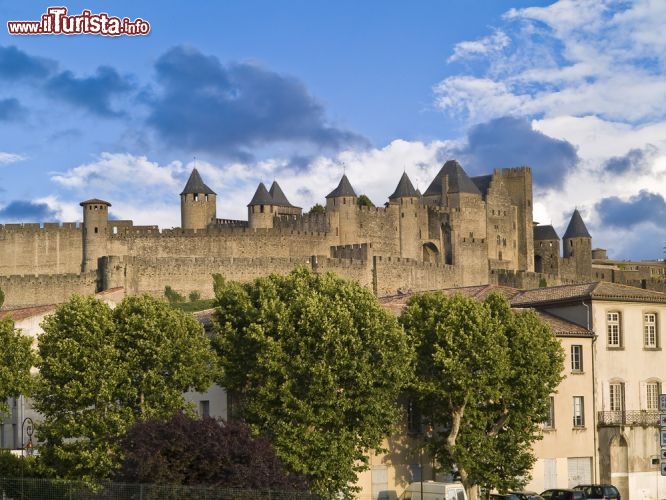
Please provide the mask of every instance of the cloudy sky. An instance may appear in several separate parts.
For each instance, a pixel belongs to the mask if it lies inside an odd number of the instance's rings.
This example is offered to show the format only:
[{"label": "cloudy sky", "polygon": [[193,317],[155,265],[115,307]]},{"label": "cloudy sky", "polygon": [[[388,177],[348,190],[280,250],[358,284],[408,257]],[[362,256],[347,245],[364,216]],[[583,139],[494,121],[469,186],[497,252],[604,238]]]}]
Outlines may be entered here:
[{"label": "cloudy sky", "polygon": [[110,201],[113,216],[168,228],[180,225],[179,195],[194,164],[218,197],[218,218],[246,218],[246,207],[259,182],[278,181],[291,202],[307,209],[333,189],[344,171],[358,193],[366,193],[378,206],[385,202],[405,170],[422,191],[447,159],[457,159],[471,176],[491,173],[493,168],[527,165],[533,168],[535,221],[553,225],[561,236],[575,207],[581,212],[596,247],[605,248],[614,259],[663,259],[666,236],[666,44],[663,34],[666,2],[655,0],[618,1],[602,0],[454,0],[384,1],[236,0],[181,3],[140,1],[66,2],[69,15],[87,10],[151,24],[146,36],[56,35],[10,35],[6,21],[39,21],[52,3],[0,1],[0,222],[80,221],[79,201],[95,197]]}]

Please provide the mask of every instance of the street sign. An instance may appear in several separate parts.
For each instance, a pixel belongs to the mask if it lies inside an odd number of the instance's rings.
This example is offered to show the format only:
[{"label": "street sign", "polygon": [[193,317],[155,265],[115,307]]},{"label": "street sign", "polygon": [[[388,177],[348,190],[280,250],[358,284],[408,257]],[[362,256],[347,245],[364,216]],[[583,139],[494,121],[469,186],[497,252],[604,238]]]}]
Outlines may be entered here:
[{"label": "street sign", "polygon": [[662,476],[666,476],[666,463],[662,463],[661,466],[661,474]]},{"label": "street sign", "polygon": [[659,397],[659,407],[660,411],[666,411],[666,394],[660,394]]},{"label": "street sign", "polygon": [[662,448],[665,447],[666,447],[666,430],[662,429],[661,431],[660,429],[660,443]]},{"label": "street sign", "polygon": [[660,424],[659,422],[660,427],[666,427],[666,414],[660,414]]},{"label": "street sign", "polygon": [[661,460],[666,460],[666,449],[661,449],[661,451],[660,456]]}]

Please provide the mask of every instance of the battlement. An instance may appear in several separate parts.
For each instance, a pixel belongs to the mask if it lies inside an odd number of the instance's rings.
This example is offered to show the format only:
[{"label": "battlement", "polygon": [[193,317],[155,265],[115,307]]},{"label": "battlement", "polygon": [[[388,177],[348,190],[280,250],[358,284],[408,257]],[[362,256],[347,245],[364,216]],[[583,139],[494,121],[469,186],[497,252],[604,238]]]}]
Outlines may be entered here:
[{"label": "battlement", "polygon": [[363,243],[361,244],[343,245],[330,247],[331,254],[331,258],[340,259],[347,259],[364,261],[368,261],[369,250],[372,246],[372,244]]},{"label": "battlement", "polygon": [[217,219],[210,225],[213,227],[248,227],[249,225],[248,221],[243,220],[223,219]]},{"label": "battlement", "polygon": [[22,233],[32,235],[36,233],[49,233],[71,231],[81,231],[81,225],[76,222],[71,222],[59,223],[55,222],[51,223],[47,222],[48,223],[16,223],[0,224],[0,232],[18,234]]},{"label": "battlement", "polygon": [[[531,167],[527,166],[521,166],[517,167],[502,168],[501,171],[502,176],[507,177],[522,177],[527,174],[531,174]],[[495,169],[496,173],[499,169]]]}]

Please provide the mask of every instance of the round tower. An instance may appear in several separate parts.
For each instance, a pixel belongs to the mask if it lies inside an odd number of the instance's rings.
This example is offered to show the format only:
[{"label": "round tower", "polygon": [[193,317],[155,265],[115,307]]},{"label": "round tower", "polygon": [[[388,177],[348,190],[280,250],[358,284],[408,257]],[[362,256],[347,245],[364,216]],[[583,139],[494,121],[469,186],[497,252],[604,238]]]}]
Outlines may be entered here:
[{"label": "round tower", "polygon": [[205,184],[202,179],[196,168],[194,168],[181,195],[181,227],[184,229],[193,229],[198,230],[205,229],[210,223],[215,221],[216,217],[216,193]]},{"label": "round tower", "polygon": [[357,196],[346,175],[343,175],[339,184],[333,191],[326,196],[326,211],[331,230],[339,239],[339,244],[352,244],[357,242],[358,217]]},{"label": "round tower", "polygon": [[108,231],[108,209],[111,205],[110,203],[99,199],[91,199],[80,203],[83,208],[82,246],[83,250],[81,270],[84,272],[96,270],[98,259],[103,256],[107,255]]},{"label": "round tower", "polygon": [[418,194],[407,174],[404,172],[393,194],[389,196],[389,204],[397,206],[398,210],[399,245],[400,257],[422,260],[423,256],[423,252],[421,248],[421,238],[419,232],[418,214],[419,204],[419,199]]},{"label": "round tower", "polygon": [[275,206],[274,201],[263,182],[259,184],[259,185],[252,199],[248,205],[248,223],[250,228],[255,229],[267,229],[273,227],[273,219],[275,215]]},{"label": "round tower", "polygon": [[592,275],[592,239],[578,210],[575,209],[563,238],[563,258],[574,260],[575,278],[579,280],[590,280]]}]

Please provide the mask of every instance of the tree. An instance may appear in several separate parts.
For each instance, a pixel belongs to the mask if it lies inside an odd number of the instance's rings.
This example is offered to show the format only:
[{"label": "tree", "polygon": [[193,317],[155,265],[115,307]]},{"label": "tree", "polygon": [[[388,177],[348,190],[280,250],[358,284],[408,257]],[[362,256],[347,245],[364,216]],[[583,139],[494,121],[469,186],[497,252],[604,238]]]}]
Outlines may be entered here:
[{"label": "tree", "polygon": [[311,214],[324,214],[325,212],[325,207],[318,203],[316,203],[316,204],[312,206],[308,213]]},{"label": "tree", "polygon": [[17,397],[22,394],[29,394],[32,384],[32,378],[30,374],[30,370],[36,361],[34,354],[31,347],[32,339],[22,335],[20,331],[14,329],[14,322],[10,319],[0,319],[0,364],[0,414],[9,412],[9,407],[7,403],[7,397]]},{"label": "tree", "polygon": [[120,442],[125,433],[137,420],[157,416],[164,417],[186,408],[182,393],[191,388],[204,391],[209,385],[214,360],[202,328],[192,317],[172,308],[165,302],[146,296],[126,298],[115,310],[95,298],[75,296],[42,322],[43,334],[39,337],[40,372],[34,398],[36,409],[45,417],[39,428],[41,440],[45,441],[40,447],[41,458],[62,478],[109,478],[120,463]]},{"label": "tree", "polygon": [[364,194],[362,194],[358,197],[357,201],[357,205],[360,207],[364,206],[367,207],[375,207],[374,203],[370,200],[368,196]]},{"label": "tree", "polygon": [[1,308],[4,302],[5,295],[2,289],[0,289],[0,308]]},{"label": "tree", "polygon": [[119,480],[137,483],[166,483],[188,485],[213,485],[226,488],[260,489],[265,488],[285,490],[306,489],[306,484],[302,479],[289,477],[284,466],[279,462],[269,440],[252,437],[249,427],[239,422],[219,422],[212,418],[194,419],[181,412],[165,420],[157,419],[137,422],[129,431],[123,442],[124,461]]},{"label": "tree", "polygon": [[447,296],[442,293],[426,293],[411,298],[400,318],[408,337],[416,348],[415,376],[411,391],[426,420],[436,431],[428,444],[439,463],[450,469],[457,468],[463,482],[471,494],[474,485],[501,490],[523,486],[534,461],[531,445],[539,437],[540,425],[547,417],[548,399],[560,382],[563,365],[562,348],[547,324],[543,323],[533,311],[513,312],[503,295],[491,294],[483,303],[460,295]]},{"label": "tree", "polygon": [[218,275],[215,280],[217,334],[213,344],[218,353],[223,373],[219,383],[240,397],[239,415],[256,433],[269,437],[279,457],[294,474],[306,476],[313,491],[326,498],[351,497],[356,488],[357,472],[368,468],[368,450],[378,449],[400,415],[396,399],[407,378],[411,361],[411,351],[395,318],[380,307],[372,293],[355,282],[343,280],[329,273],[318,275],[301,268],[285,276],[273,275],[244,284],[226,281]]}]

